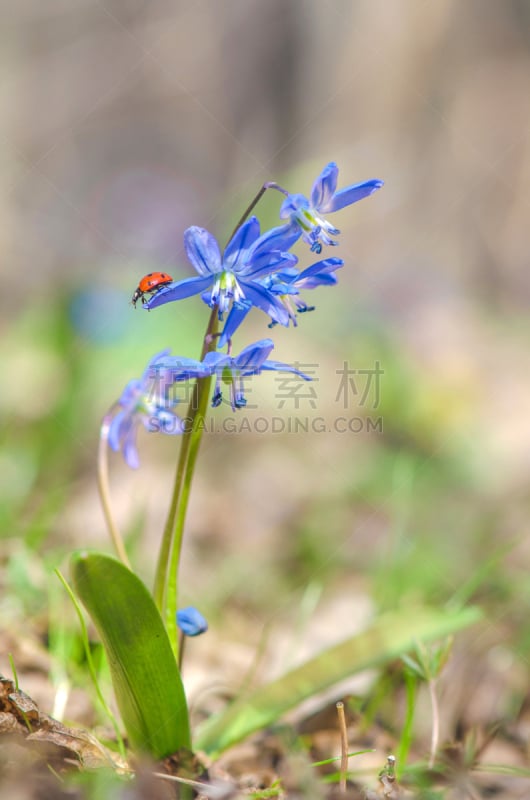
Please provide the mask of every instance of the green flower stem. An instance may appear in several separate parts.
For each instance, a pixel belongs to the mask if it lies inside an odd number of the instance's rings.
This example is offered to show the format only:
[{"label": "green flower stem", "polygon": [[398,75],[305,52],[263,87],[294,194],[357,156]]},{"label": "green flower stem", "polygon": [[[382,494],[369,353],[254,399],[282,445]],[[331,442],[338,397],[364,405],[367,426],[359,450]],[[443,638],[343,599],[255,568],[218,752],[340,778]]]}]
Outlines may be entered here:
[{"label": "green flower stem", "polygon": [[[189,433],[185,432],[182,437],[171,502],[166,521],[158,558],[153,595],[155,603],[162,616],[164,612],[164,605],[166,597],[166,588],[167,574],[177,513],[179,499],[189,453],[190,441]],[[188,410],[192,409],[195,396],[195,388]]]},{"label": "green flower stem", "polygon": [[112,406],[104,417],[102,421],[98,451],[98,487],[103,510],[105,518],[117,555],[125,566],[131,569],[130,563],[125,548],[123,541],[113,515],[111,506],[109,484],[108,453],[108,437],[114,410],[116,406]]},{"label": "green flower stem", "polygon": [[211,378],[198,380],[198,408],[197,415],[193,420],[190,440],[189,453],[178,508],[175,531],[172,547],[167,580],[166,611],[166,627],[176,653],[178,652],[176,621],[178,594],[178,572],[183,534],[193,475],[204,427],[204,421],[210,394]]},{"label": "green flower stem", "polygon": [[[178,573],[184,526],[195,464],[202,436],[209,397],[212,378],[201,378],[195,383],[186,419],[187,427],[182,437],[172,497],[159,554],[154,587],[154,600],[164,619],[170,640],[175,654],[178,660],[178,645],[176,621],[178,590]],[[201,355],[201,361],[207,353],[215,349],[215,339],[218,332],[218,310],[215,306],[211,313]]]}]

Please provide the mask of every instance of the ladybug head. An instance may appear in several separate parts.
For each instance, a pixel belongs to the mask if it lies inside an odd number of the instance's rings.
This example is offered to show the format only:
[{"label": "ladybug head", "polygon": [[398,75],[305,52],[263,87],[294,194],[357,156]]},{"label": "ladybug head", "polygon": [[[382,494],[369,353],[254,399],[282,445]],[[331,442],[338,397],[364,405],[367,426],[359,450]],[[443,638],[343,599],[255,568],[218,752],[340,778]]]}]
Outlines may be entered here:
[{"label": "ladybug head", "polygon": [[141,291],[139,287],[138,287],[133,294],[131,301],[131,303],[136,309],[136,304],[143,296],[143,292]]}]

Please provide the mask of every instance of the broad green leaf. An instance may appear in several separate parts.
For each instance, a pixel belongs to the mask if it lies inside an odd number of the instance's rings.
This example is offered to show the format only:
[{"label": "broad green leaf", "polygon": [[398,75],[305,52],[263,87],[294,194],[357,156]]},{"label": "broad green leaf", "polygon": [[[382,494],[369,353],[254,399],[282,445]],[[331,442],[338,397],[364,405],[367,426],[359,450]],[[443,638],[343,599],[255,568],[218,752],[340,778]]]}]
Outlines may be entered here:
[{"label": "broad green leaf", "polygon": [[139,578],[117,560],[103,554],[82,552],[72,556],[71,569],[73,586],[92,619],[104,646],[108,659],[118,706],[132,747],[159,759],[171,754],[184,747],[190,748],[190,737],[187,704],[178,668],[160,615],[149,592]]},{"label": "broad green leaf", "polygon": [[386,614],[375,620],[368,629],[325,651],[316,657],[271,683],[239,698],[223,712],[212,717],[201,726],[195,739],[196,747],[213,755],[223,751],[252,733],[278,720],[281,715],[307,698],[360,671],[381,665],[413,649],[419,641],[425,642],[438,639],[474,623],[480,619],[480,610],[473,608],[447,611],[416,607]]}]

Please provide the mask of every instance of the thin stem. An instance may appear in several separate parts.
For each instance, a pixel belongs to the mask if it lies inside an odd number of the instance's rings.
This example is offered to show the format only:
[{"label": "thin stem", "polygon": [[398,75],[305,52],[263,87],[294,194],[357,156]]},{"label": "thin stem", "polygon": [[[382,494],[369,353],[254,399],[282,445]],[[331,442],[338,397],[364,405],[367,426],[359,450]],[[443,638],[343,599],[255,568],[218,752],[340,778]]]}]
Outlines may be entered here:
[{"label": "thin stem", "polygon": [[436,682],[433,678],[428,681],[429,692],[432,710],[432,726],[431,743],[430,756],[428,764],[429,770],[434,767],[435,760],[438,747],[439,735],[439,709],[436,691]]},{"label": "thin stem", "polygon": [[245,211],[232,232],[228,240],[229,243],[239,228],[246,220],[261,198],[268,189],[274,189],[280,192],[287,197],[289,193],[275,182],[265,182]]},{"label": "thin stem", "polygon": [[[161,614],[165,617],[167,629],[175,654],[179,654],[176,629],[177,577],[184,523],[196,452],[190,463],[190,455],[193,446],[197,452],[203,428],[202,424],[206,410],[211,382],[211,378],[203,378],[195,383],[188,409],[186,421],[186,429],[182,437],[180,451],[175,476],[174,488],[162,539],[156,571],[154,590],[154,599]],[[205,357],[206,353],[215,348],[215,341],[218,324],[218,310],[215,306],[211,313],[201,355],[201,360]],[[171,601],[169,595],[169,583],[171,579]],[[183,489],[187,484],[187,491],[184,495]],[[194,444],[198,434],[198,442]]]},{"label": "thin stem", "polygon": [[347,782],[348,758],[348,744],[346,722],[345,718],[344,703],[340,701],[336,703],[336,707],[338,715],[340,736],[341,748],[340,777],[340,792],[345,795]]},{"label": "thin stem", "polygon": [[[174,484],[174,488],[163,535],[158,558],[153,595],[156,604],[161,614],[163,613],[165,600],[167,575],[178,504],[189,451],[190,441],[189,434],[185,432],[182,438]],[[195,392],[194,390],[188,410],[188,420],[191,410]]]},{"label": "thin stem", "polygon": [[189,436],[188,454],[182,482],[179,493],[179,499],[173,535],[169,565],[167,572],[166,596],[165,605],[166,627],[177,657],[178,655],[178,647],[176,631],[176,618],[178,599],[178,572],[186,515],[195,465],[204,428],[204,424],[210,392],[212,378],[199,379],[196,384],[197,408],[191,424],[191,430],[184,435]]},{"label": "thin stem", "polygon": [[179,656],[178,663],[179,671],[182,672],[182,668],[184,656],[184,650],[186,641],[186,637],[184,633],[180,631],[178,640]]},{"label": "thin stem", "polygon": [[102,421],[98,451],[98,487],[103,510],[108,529],[116,551],[119,558],[127,568],[131,569],[131,567],[120,532],[114,519],[111,506],[109,483],[108,454],[108,439],[114,406],[105,415]]},{"label": "thin stem", "polygon": [[400,739],[398,747],[398,777],[401,777],[402,770],[407,760],[412,741],[414,720],[415,716],[417,687],[418,684],[417,679],[410,669],[405,669],[404,675],[406,690],[406,712],[404,722],[402,726]]}]

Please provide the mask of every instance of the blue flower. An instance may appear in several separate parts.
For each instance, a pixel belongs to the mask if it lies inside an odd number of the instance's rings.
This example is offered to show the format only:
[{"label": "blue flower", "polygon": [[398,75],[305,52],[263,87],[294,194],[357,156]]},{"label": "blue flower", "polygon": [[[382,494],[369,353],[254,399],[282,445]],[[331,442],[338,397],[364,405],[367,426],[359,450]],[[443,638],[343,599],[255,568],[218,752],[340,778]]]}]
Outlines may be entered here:
[{"label": "blue flower", "polygon": [[[314,310],[315,306],[310,306],[300,297],[300,291],[325,286],[335,285],[338,281],[335,272],[343,266],[344,262],[339,258],[329,258],[315,263],[301,272],[293,269],[283,271],[276,276],[276,281],[270,286],[270,290],[279,296],[288,311],[290,320],[295,327],[297,323],[296,317],[297,313],[302,313]],[[273,322],[269,327],[277,323]]]},{"label": "blue flower", "polygon": [[[266,277],[261,281],[265,288],[276,296],[284,306],[287,312],[287,321],[281,323],[287,327],[291,321],[295,327],[297,325],[296,314],[314,310],[314,306],[308,306],[300,296],[300,290],[313,289],[319,286],[337,284],[337,278],[334,272],[343,266],[343,260],[338,258],[328,258],[314,264],[302,271],[289,267]],[[227,318],[219,344],[221,348],[226,345],[251,309],[253,304],[243,302],[233,306]],[[277,323],[274,319],[270,326]]]},{"label": "blue flower", "polygon": [[170,367],[163,366],[170,351],[164,350],[151,359],[142,377],[129,381],[116,405],[120,408],[110,423],[108,437],[109,446],[116,452],[121,451],[128,466],[132,468],[138,468],[139,460],[136,443],[137,430],[140,424],[149,432],[158,431],[171,435],[182,434],[185,424],[173,410],[178,401],[170,396],[170,388],[175,382],[203,376],[204,370],[200,362],[189,359],[173,359]]},{"label": "blue flower", "polygon": [[297,263],[296,257],[286,252],[299,236],[298,232],[285,226],[275,228],[260,236],[260,225],[256,217],[252,217],[238,228],[222,255],[216,239],[205,229],[195,226],[187,229],[184,235],[185,248],[190,261],[197,271],[198,276],[172,283],[161,289],[145,304],[144,308],[151,309],[160,305],[201,293],[205,302],[211,307],[218,306],[220,319],[232,305],[247,302],[261,309],[276,321],[282,323],[286,317],[285,309],[275,296],[264,288],[258,279],[277,270]]},{"label": "blue flower", "polygon": [[311,378],[293,367],[278,361],[268,361],[267,357],[275,346],[271,339],[263,339],[243,349],[239,355],[235,357],[217,352],[211,352],[206,355],[202,365],[212,374],[216,374],[216,383],[211,405],[216,408],[222,401],[221,382],[229,386],[232,411],[244,407],[246,403],[243,382],[245,377],[258,374],[263,370],[282,371],[291,372],[299,376],[304,380],[311,380]]},{"label": "blue flower", "polygon": [[187,636],[194,637],[206,632],[208,629],[208,624],[204,616],[195,608],[191,606],[177,611],[177,624],[181,631]]},{"label": "blue flower", "polygon": [[304,241],[310,245],[312,251],[319,254],[322,250],[322,244],[336,246],[337,242],[330,237],[341,233],[322,216],[337,211],[370,195],[383,186],[383,181],[375,179],[352,185],[336,192],[338,176],[338,167],[334,162],[330,162],[316,179],[313,185],[310,199],[300,194],[288,195],[281,206],[279,218],[291,220],[285,227],[285,233],[297,229]]}]

